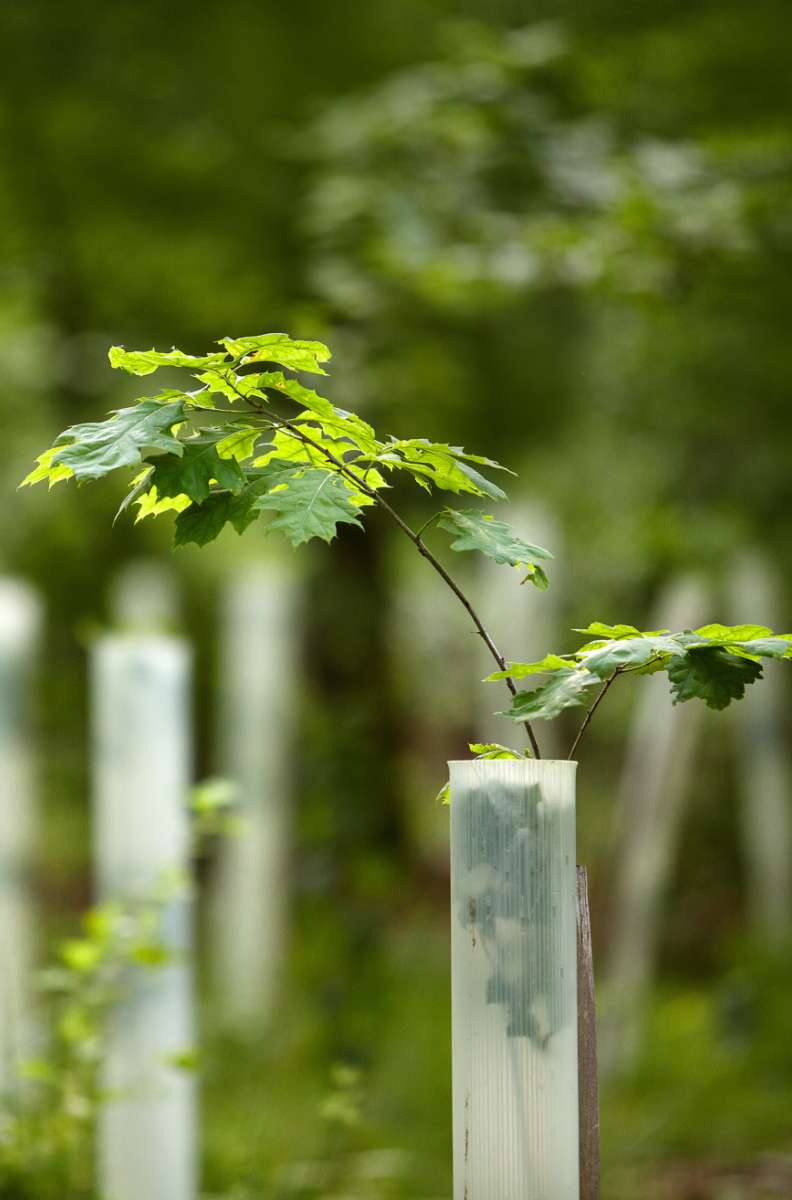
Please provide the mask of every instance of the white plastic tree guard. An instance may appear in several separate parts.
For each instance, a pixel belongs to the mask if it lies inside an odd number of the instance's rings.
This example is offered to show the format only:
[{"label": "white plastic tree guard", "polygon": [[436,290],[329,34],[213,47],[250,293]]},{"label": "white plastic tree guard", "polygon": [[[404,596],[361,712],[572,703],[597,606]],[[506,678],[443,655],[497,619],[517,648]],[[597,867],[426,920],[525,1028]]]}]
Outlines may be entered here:
[{"label": "white plastic tree guard", "polygon": [[[792,774],[784,730],[784,715],[789,703],[782,664],[767,660],[763,663],[764,683],[747,688],[745,698],[734,710],[737,773],[749,903],[755,934],[769,944],[784,945],[792,927]],[[744,621],[748,615],[776,630],[785,628],[780,580],[769,562],[759,554],[745,553],[737,559],[730,574],[731,587],[730,606],[733,621]]]},{"label": "white plastic tree guard", "polygon": [[223,598],[219,671],[220,689],[219,763],[222,774],[237,784],[243,827],[239,835],[226,838],[221,848],[211,905],[214,989],[222,1020],[242,1033],[260,1025],[270,1014],[277,992],[287,945],[288,881],[291,835],[291,806],[297,640],[299,625],[299,589],[293,574],[275,560],[263,568],[246,572],[231,580]]},{"label": "white plastic tree guard", "polygon": [[31,979],[35,956],[35,902],[31,885],[31,870],[37,819],[34,772],[34,751],[30,725],[31,678],[36,661],[42,622],[42,607],[34,590],[19,580],[0,578],[0,963],[0,1092],[13,1088],[21,1061],[31,1052],[34,1029]]},{"label": "white plastic tree guard", "polygon": [[[91,654],[95,860],[99,896],[104,901],[152,898],[174,872],[187,875],[189,864],[189,833],[187,806],[190,766],[190,653],[182,641],[162,636],[114,635],[97,640]],[[196,1109],[194,1077],[174,1065],[174,1060],[194,1047],[191,951],[191,902],[185,888],[164,909],[161,936],[174,958],[166,966],[150,972],[137,972],[111,1022],[103,1082],[108,1096],[99,1116],[99,1178],[101,1195],[118,1200],[194,1200],[196,1193]]]},{"label": "white plastic tree guard", "polygon": [[541,759],[451,762],[451,847],[454,1200],[579,1200],[578,1067],[575,831],[575,763]]},{"label": "white plastic tree guard", "polygon": [[114,627],[120,632],[153,633],[171,632],[178,626],[180,614],[180,600],[175,573],[156,559],[139,558],[128,561],[120,568],[112,582],[109,600],[110,612]]}]

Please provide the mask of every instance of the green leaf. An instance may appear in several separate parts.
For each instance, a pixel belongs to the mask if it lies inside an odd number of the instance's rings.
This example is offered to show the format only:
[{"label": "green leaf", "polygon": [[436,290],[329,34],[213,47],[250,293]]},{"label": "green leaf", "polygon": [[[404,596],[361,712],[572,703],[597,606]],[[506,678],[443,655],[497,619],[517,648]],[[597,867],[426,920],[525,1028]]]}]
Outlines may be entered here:
[{"label": "green leaf", "polygon": [[21,482],[20,487],[28,486],[46,480],[50,489],[57,483],[73,477],[74,473],[71,467],[61,464],[53,464],[54,456],[60,452],[60,447],[56,445],[41,453],[36,460],[37,465]]},{"label": "green leaf", "polygon": [[727,626],[719,624],[712,624],[699,628],[693,635],[685,635],[686,640],[690,638],[706,638],[712,645],[719,645],[741,656],[757,658],[766,657],[780,659],[792,656],[792,635],[774,633],[768,626],[746,624],[734,626]]},{"label": "green leaf", "polygon": [[242,462],[252,457],[255,452],[256,445],[262,435],[261,429],[248,426],[243,426],[219,440],[216,444],[217,452],[221,459],[234,459],[238,462]]},{"label": "green leaf", "polygon": [[471,462],[503,470],[498,463],[480,456],[470,455],[460,448],[445,444],[433,443],[423,439],[390,439],[377,457],[377,461],[390,469],[408,471],[427,491],[431,486],[457,494],[464,493],[487,496],[492,499],[503,500],[507,498],[503,491],[470,466]]},{"label": "green leaf", "polygon": [[455,510],[448,508],[438,524],[440,528],[458,536],[451,544],[451,549],[457,551],[479,551],[499,564],[535,569],[535,559],[549,559],[553,556],[542,547],[529,543],[518,537],[507,523],[498,521],[478,509]]},{"label": "green leaf", "polygon": [[159,516],[166,512],[173,511],[180,513],[187,509],[192,502],[187,495],[182,495],[161,498],[158,494],[156,487],[151,487],[138,496],[130,496],[130,501],[139,508],[135,519],[135,525],[150,516]]},{"label": "green leaf", "polygon": [[491,760],[501,760],[505,759],[512,760],[521,760],[526,757],[522,752],[514,750],[498,743],[469,743],[469,749],[475,754],[478,759]]},{"label": "green leaf", "polygon": [[259,511],[273,511],[276,515],[268,528],[282,531],[295,546],[316,537],[329,542],[336,536],[338,523],[360,524],[358,517],[360,507],[337,472],[311,468],[290,471],[280,486],[257,499],[254,507]]},{"label": "green leaf", "polygon": [[574,628],[574,632],[592,635],[607,639],[618,639],[635,636],[640,637],[651,637],[671,632],[665,629],[646,632],[642,632],[632,625],[626,624],[609,625],[601,622],[593,622],[584,628]]},{"label": "green leaf", "polygon": [[331,402],[312,389],[306,387],[294,379],[288,378],[280,372],[269,372],[258,375],[258,385],[261,390],[268,388],[279,391],[296,403],[301,405],[317,417],[328,420],[332,419],[335,411]]},{"label": "green leaf", "polygon": [[215,483],[233,493],[240,493],[245,483],[245,475],[235,458],[220,458],[215,439],[208,437],[183,442],[183,452],[181,456],[168,455],[156,459],[151,480],[161,498],[185,495],[200,503],[210,495],[210,483]]},{"label": "green leaf", "polygon": [[663,658],[683,652],[684,648],[678,639],[668,635],[641,635],[636,637],[616,639],[594,649],[579,652],[578,659],[589,670],[603,679],[611,675],[614,671],[645,666],[653,659]]},{"label": "green leaf", "polygon": [[192,543],[203,546],[215,539],[229,520],[234,496],[227,492],[212,494],[200,504],[193,504],[178,515],[175,524],[174,545],[178,547]]},{"label": "green leaf", "polygon": [[53,466],[62,465],[70,468],[78,480],[90,480],[98,478],[119,467],[132,466],[142,463],[143,451],[158,449],[181,455],[183,446],[169,431],[184,419],[184,405],[182,401],[164,404],[149,398],[130,408],[120,409],[107,421],[76,425],[63,432],[55,443],[58,448],[51,461]]},{"label": "green leaf", "polygon": [[773,637],[753,639],[738,643],[729,643],[728,647],[733,653],[758,658],[765,657],[779,659],[792,657],[792,637],[788,635],[774,635]]},{"label": "green leaf", "polygon": [[517,679],[544,672],[554,672],[560,670],[571,670],[575,669],[575,663],[552,653],[535,662],[529,663],[513,662],[504,670],[495,672],[485,677],[484,682],[499,681],[509,678]]},{"label": "green leaf", "polygon": [[245,362],[264,361],[275,362],[292,370],[326,374],[320,364],[329,360],[332,356],[328,347],[319,341],[294,340],[284,333],[270,333],[268,334],[236,338],[224,337],[220,342],[234,358],[244,356]]},{"label": "green leaf", "polygon": [[520,722],[527,719],[552,719],[567,708],[582,705],[585,701],[588,688],[601,682],[599,677],[583,668],[575,669],[568,668],[554,675],[547,683],[532,691],[520,691],[514,698],[510,709],[499,714]]},{"label": "green leaf", "polygon": [[698,635],[724,645],[730,643],[743,641],[772,636],[772,632],[770,628],[764,625],[748,624],[729,626],[717,623],[713,623],[701,627],[692,632]]},{"label": "green leaf", "polygon": [[728,706],[731,701],[741,699],[744,694],[745,687],[761,677],[762,667],[749,659],[731,654],[721,647],[690,648],[682,655],[676,656],[670,660],[667,668],[675,704],[695,698],[703,699],[709,708],[720,710]]},{"label": "green leaf", "polygon": [[140,376],[151,374],[162,366],[192,368],[206,367],[222,363],[227,357],[222,351],[203,356],[193,356],[176,349],[166,352],[160,352],[153,348],[147,351],[128,351],[120,346],[112,346],[107,354],[112,367],[122,369],[128,373]]},{"label": "green leaf", "polygon": [[546,591],[549,586],[549,581],[547,576],[543,569],[537,564],[531,564],[525,577],[521,580],[521,584],[529,582],[540,591]]}]

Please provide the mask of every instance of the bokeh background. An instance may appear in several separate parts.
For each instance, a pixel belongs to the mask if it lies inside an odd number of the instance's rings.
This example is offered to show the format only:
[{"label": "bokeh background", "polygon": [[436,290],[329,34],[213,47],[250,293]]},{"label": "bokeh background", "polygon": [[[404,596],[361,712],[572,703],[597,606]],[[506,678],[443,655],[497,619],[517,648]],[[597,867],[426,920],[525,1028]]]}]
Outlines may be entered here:
[{"label": "bokeh background", "polygon": [[[86,646],[119,619],[113,589],[128,562],[145,558],[170,575],[178,601],[170,620],[195,646],[195,778],[221,774],[218,707],[229,582],[253,565],[290,576],[300,603],[289,675],[295,682],[287,777],[293,808],[289,951],[273,1012],[245,1035],[227,1028],[200,939],[202,1163],[207,1196],[441,1197],[450,1195],[450,1070],[446,812],[433,801],[449,758],[463,756],[495,706],[476,684],[483,668],[445,595],[376,515],[332,544],[279,554],[262,532],[226,533],[210,549],[171,552],[169,520],[110,523],[121,492],[112,479],[82,489],[14,490],[33,459],[66,424],[96,418],[134,393],[106,364],[109,344],[204,351],[216,337],[282,329],[333,347],[332,399],[362,412],[380,431],[460,443],[519,472],[509,491],[527,536],[551,539],[559,561],[524,642],[514,581],[477,577],[472,563],[456,564],[499,621],[510,657],[577,645],[571,629],[595,619],[664,626],[671,605],[704,606],[703,619],[772,621],[789,629],[792,237],[790,10],[779,0],[623,5],[612,0],[519,4],[514,0],[165,3],[25,2],[0,11],[4,64],[0,86],[0,410],[4,448],[0,571],[34,585],[46,610],[45,639],[34,697],[40,813],[34,881],[43,963],[92,902]],[[602,1085],[603,1196],[792,1196],[792,1022],[787,861],[789,681],[777,680],[758,735],[728,714],[703,714],[691,745],[687,710],[658,758],[651,718],[640,741],[634,692],[625,684],[583,743],[579,776],[579,857],[589,868],[603,1014],[612,1000],[623,866],[646,787],[640,764],[655,763],[673,810],[648,845],[668,845],[649,939],[633,951],[647,966],[637,1041],[616,1023]],[[0,1139],[0,1195],[90,1197],[91,1180],[15,1166],[4,1182]],[[769,739],[778,805],[769,818],[751,790],[751,763]],[[218,870],[215,840],[199,860],[199,910]],[[431,514],[428,499],[408,488],[398,499],[415,522]],[[763,820],[772,820],[770,867],[750,851]],[[554,736],[571,741],[575,719]]]}]

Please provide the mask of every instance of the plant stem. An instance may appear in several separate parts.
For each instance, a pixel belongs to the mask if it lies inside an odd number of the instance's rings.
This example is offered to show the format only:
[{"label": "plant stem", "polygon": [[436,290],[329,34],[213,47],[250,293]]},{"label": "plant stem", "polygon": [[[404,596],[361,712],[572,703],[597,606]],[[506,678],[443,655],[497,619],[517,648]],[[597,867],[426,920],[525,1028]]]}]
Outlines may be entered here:
[{"label": "plant stem", "polygon": [[432,515],[416,532],[416,536],[420,538],[426,530],[438,520],[443,515],[442,511]]},{"label": "plant stem", "polygon": [[[466,610],[484,643],[501,670],[506,671],[506,661],[468,598],[449,573],[422,540],[421,534],[426,525],[418,532],[414,531],[380,494],[377,490],[366,483],[351,467],[325,447],[318,443],[299,426],[287,418],[283,418],[267,412],[275,424],[288,429],[302,442],[320,451],[328,461],[332,463],[340,473],[350,480],[385,511],[415,546],[418,551],[444,581]],[[524,725],[534,758],[541,759],[540,748],[530,723],[525,720]],[[519,690],[511,677],[506,677],[505,682],[512,696],[516,696]],[[260,412],[265,411],[249,396],[244,398],[251,407]]]},{"label": "plant stem", "polygon": [[599,705],[620,672],[618,667],[605,682],[596,697],[594,701],[587,711],[585,718],[569,752],[568,759],[572,760],[580,742]]}]

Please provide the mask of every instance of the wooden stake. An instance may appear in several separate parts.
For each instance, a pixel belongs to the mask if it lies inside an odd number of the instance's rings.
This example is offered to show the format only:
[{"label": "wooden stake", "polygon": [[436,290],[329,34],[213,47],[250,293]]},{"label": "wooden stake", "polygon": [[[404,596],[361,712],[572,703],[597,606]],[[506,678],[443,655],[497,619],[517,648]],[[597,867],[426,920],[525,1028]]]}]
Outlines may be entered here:
[{"label": "wooden stake", "polygon": [[579,1130],[580,1200],[600,1200],[600,1161],[595,998],[591,931],[586,868],[577,866],[577,962],[578,966]]}]

